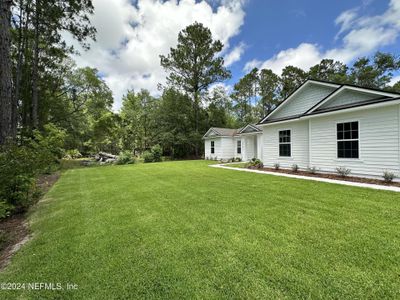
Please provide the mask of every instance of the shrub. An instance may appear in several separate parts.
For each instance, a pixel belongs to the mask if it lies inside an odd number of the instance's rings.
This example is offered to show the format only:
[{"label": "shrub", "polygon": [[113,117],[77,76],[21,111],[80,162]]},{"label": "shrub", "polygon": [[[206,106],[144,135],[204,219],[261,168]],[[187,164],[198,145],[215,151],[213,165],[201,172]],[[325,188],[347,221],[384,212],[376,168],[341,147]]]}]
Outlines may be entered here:
[{"label": "shrub", "polygon": [[243,160],[239,157],[236,157],[235,160],[235,162],[240,162]]},{"label": "shrub", "polygon": [[25,211],[39,196],[39,190],[35,184],[37,175],[50,172],[56,168],[59,163],[59,159],[64,155],[62,147],[64,143],[65,132],[52,125],[45,125],[43,134],[38,131],[33,131],[33,137],[23,139],[19,145],[11,142],[1,146],[0,151],[0,218],[13,213]]},{"label": "shrub", "polygon": [[309,166],[307,169],[308,172],[312,174],[316,174],[318,170],[315,166]]},{"label": "shrub", "polygon": [[77,159],[82,157],[82,154],[76,149],[70,149],[65,152],[65,154],[64,158],[67,159]]},{"label": "shrub", "polygon": [[292,167],[292,171],[294,172],[298,172],[299,168],[297,164],[293,164]]},{"label": "shrub", "polygon": [[151,148],[151,152],[153,156],[153,161],[156,162],[161,162],[162,160],[162,149],[160,145],[156,145]]},{"label": "shrub", "polygon": [[5,218],[9,216],[12,209],[12,206],[6,202],[4,201],[0,201],[0,220]]},{"label": "shrub", "polygon": [[143,158],[145,163],[148,163],[153,162],[154,158],[152,153],[150,151],[147,151],[143,152],[142,156]]},{"label": "shrub", "polygon": [[384,171],[383,174],[383,176],[382,176],[385,182],[387,183],[391,183],[396,177],[397,176],[393,173],[388,171]]},{"label": "shrub", "polygon": [[336,169],[336,170],[339,175],[340,176],[344,178],[344,177],[348,176],[351,172],[351,170],[344,167],[339,167],[337,168]]},{"label": "shrub", "polygon": [[265,167],[264,166],[261,160],[256,158],[252,158],[247,165],[249,167],[259,168],[258,169]]},{"label": "shrub", "polygon": [[124,151],[120,153],[115,163],[118,165],[130,164],[134,164],[135,163],[135,159],[131,151]]},{"label": "shrub", "polygon": [[280,164],[279,163],[275,163],[274,166],[275,170],[279,170],[280,168]]}]

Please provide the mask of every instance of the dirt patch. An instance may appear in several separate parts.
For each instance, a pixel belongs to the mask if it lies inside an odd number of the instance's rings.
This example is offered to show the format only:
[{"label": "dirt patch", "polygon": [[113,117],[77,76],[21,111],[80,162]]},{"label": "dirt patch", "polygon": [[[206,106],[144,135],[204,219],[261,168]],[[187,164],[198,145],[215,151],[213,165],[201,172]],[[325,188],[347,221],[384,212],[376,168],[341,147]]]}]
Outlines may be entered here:
[{"label": "dirt patch", "polygon": [[37,183],[43,194],[47,193],[48,191],[55,183],[59,178],[60,176],[60,172],[54,172],[56,173],[42,175],[38,178]]},{"label": "dirt patch", "polygon": [[23,244],[24,244],[30,239],[30,235],[27,223],[26,222],[26,216],[23,214],[19,214],[10,217],[0,222],[0,230],[3,234],[4,240],[2,244],[0,256],[0,270],[3,270],[8,264],[13,254],[17,252]]},{"label": "dirt patch", "polygon": [[[2,271],[9,263],[13,255],[27,242],[31,239],[31,235],[28,224],[26,218],[26,214],[16,214],[0,222],[0,271]],[[48,191],[60,177],[60,172],[55,172],[57,173],[43,175],[38,178],[37,183],[43,194],[47,193]]]},{"label": "dirt patch", "polygon": [[361,183],[375,184],[379,185],[400,187],[400,182],[394,182],[388,183],[382,180],[359,177],[349,176],[344,177],[334,174],[320,173],[316,173],[314,174],[306,171],[302,171],[300,170],[296,172],[293,171],[288,169],[281,169],[277,170],[273,168],[264,168],[266,167],[259,169],[256,170],[265,171],[278,173],[282,173],[294,175],[299,175],[309,177],[327,178],[328,179],[345,181]]}]

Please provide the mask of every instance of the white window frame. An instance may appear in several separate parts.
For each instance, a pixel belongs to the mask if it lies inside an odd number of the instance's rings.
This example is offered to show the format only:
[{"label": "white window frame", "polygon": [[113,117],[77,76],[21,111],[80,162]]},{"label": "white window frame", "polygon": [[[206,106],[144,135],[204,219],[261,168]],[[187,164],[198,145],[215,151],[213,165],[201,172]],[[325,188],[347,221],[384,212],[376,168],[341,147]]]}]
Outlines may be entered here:
[{"label": "white window frame", "polygon": [[[283,129],[278,129],[278,156],[283,159],[292,158],[292,128],[281,128]],[[281,156],[280,153],[280,145],[283,144],[289,144],[290,146],[290,156]],[[280,139],[280,132],[283,131],[289,131],[290,133],[290,142],[283,142],[281,143],[279,139]]]},{"label": "white window frame", "polygon": [[[239,138],[236,142],[236,153],[242,155],[242,140],[240,139]],[[240,148],[240,152],[238,152],[238,149]],[[240,147],[237,145],[239,145],[240,142]]]},{"label": "white window frame", "polygon": [[[336,121],[335,124],[335,136],[336,144],[335,142],[336,152],[336,160],[341,161],[339,160],[348,161],[360,161],[361,159],[361,123],[360,119],[347,119],[345,120]],[[339,140],[337,136],[338,135],[337,128],[338,124],[351,123],[353,122],[357,122],[358,124],[358,139],[345,139]],[[349,141],[358,141],[358,158],[351,158],[339,157],[338,152],[338,142],[340,141],[344,141],[342,142]]]},{"label": "white window frame", "polygon": [[215,140],[211,140],[210,143],[210,154],[215,154]]}]

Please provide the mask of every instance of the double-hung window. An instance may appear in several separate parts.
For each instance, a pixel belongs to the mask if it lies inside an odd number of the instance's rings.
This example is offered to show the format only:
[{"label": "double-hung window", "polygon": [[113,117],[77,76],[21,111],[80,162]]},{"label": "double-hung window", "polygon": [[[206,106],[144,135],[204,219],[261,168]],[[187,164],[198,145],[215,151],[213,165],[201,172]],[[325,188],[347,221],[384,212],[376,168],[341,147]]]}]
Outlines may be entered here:
[{"label": "double-hung window", "polygon": [[211,154],[214,154],[215,152],[215,142],[213,141],[211,141]]},{"label": "double-hung window", "polygon": [[279,131],[279,156],[284,157],[291,157],[291,130],[283,130]]},{"label": "double-hung window", "polygon": [[238,140],[237,143],[237,154],[241,154],[241,140]]},{"label": "double-hung window", "polygon": [[358,120],[353,122],[337,123],[337,158],[352,158],[359,159],[359,124]]}]

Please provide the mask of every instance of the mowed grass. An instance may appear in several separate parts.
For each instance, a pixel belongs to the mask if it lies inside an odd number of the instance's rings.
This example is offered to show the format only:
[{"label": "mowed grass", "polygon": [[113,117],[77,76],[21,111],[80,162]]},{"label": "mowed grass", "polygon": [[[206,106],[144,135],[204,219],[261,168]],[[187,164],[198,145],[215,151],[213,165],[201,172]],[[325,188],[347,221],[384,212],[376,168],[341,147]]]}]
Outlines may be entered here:
[{"label": "mowed grass", "polygon": [[[244,298],[277,299],[292,298],[379,299],[400,297],[400,195],[395,193],[229,170],[210,168],[205,161],[186,161],[79,169],[67,171],[29,216],[33,239],[20,250],[6,269],[0,275],[0,282],[29,283],[35,282],[62,283],[64,290],[0,290],[1,299],[191,299]],[[65,290],[66,283],[78,284],[78,290]]]}]

